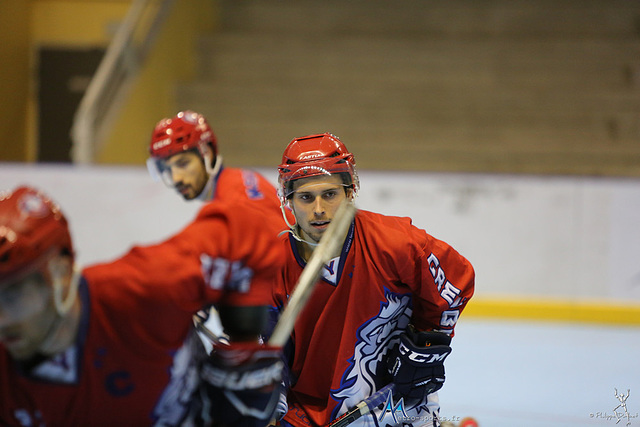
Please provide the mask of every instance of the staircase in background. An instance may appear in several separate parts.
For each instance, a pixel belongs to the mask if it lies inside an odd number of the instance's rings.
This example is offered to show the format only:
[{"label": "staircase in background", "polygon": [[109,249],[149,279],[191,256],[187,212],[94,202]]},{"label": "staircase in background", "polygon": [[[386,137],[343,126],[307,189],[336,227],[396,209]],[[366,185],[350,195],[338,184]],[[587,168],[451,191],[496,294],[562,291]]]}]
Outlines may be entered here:
[{"label": "staircase in background", "polygon": [[329,130],[337,135],[354,151],[360,168],[433,171],[640,176],[640,2],[628,0],[489,0],[485,1],[373,0],[221,0],[221,31],[201,39],[200,77],[177,88],[178,106],[204,112],[219,137],[221,151],[230,165],[276,167],[286,144],[294,137]]}]

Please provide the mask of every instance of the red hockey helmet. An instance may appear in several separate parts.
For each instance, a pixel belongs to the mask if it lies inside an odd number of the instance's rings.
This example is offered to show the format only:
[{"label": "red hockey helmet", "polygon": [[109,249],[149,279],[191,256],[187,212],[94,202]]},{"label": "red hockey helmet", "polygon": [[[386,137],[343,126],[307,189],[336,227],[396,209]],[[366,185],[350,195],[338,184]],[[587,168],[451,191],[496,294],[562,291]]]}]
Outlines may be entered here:
[{"label": "red hockey helmet", "polygon": [[352,188],[355,196],[359,188],[359,182],[355,164],[355,159],[338,137],[329,133],[324,133],[296,138],[290,142],[283,153],[282,162],[278,167],[279,175],[279,188],[280,196],[283,202],[287,199],[291,192],[291,182],[297,179],[322,175],[343,174],[348,178],[345,183]]},{"label": "red hockey helmet", "polygon": [[152,133],[149,150],[151,157],[157,159],[164,159],[173,155],[187,150],[198,149],[201,155],[204,155],[203,151],[204,145],[210,144],[214,159],[217,154],[217,141],[215,135],[204,116],[194,111],[186,110],[188,111],[182,111],[172,118],[167,118],[163,119],[157,123]]},{"label": "red hockey helmet", "polygon": [[23,275],[39,269],[53,254],[64,252],[73,257],[73,248],[67,221],[57,205],[44,194],[33,188],[22,186],[10,192],[0,193],[0,286],[9,282]]}]

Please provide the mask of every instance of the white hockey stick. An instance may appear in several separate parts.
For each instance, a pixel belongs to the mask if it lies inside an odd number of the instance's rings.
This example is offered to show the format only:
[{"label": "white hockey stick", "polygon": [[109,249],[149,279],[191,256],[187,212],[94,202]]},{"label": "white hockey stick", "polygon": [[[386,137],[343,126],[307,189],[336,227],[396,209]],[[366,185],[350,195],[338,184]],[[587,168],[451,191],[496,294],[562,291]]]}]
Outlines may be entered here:
[{"label": "white hockey stick", "polygon": [[358,404],[357,404],[355,408],[341,416],[326,426],[329,427],[344,427],[351,424],[363,416],[368,414],[381,404],[386,402],[391,393],[392,396],[395,388],[393,383],[390,383],[379,390]]},{"label": "white hockey stick", "polygon": [[323,267],[344,242],[342,238],[348,229],[356,213],[356,209],[353,203],[347,199],[342,203],[314,251],[302,272],[283,312],[269,340],[269,344],[278,347],[284,346],[288,340],[300,312],[306,304],[320,276]]}]

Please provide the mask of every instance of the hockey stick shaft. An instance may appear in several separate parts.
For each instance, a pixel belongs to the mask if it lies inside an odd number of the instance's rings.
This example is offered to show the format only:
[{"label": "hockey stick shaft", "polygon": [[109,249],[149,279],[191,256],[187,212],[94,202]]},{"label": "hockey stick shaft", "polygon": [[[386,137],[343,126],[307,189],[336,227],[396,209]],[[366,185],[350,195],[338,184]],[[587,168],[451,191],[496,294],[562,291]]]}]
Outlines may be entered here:
[{"label": "hockey stick shaft", "polygon": [[353,409],[327,425],[327,427],[345,427],[351,424],[361,417],[370,413],[378,406],[383,403],[388,399],[390,394],[393,395],[395,388],[393,383],[390,383],[379,390],[361,402]]},{"label": "hockey stick shaft", "polygon": [[356,213],[356,209],[352,202],[347,199],[342,203],[321,239],[318,245],[314,250],[299,278],[284,310],[269,340],[270,345],[281,347],[285,345],[294,327],[297,318],[310,296],[325,264],[344,242],[343,239]]}]

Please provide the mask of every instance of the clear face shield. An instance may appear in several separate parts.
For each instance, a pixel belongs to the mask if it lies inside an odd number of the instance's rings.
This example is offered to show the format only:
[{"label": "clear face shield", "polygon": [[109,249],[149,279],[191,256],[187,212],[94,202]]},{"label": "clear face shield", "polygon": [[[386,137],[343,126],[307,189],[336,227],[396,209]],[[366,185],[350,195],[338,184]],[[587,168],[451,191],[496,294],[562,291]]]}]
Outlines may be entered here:
[{"label": "clear face shield", "polygon": [[[285,171],[281,169],[279,176],[279,181],[278,192],[283,206],[289,205],[289,201],[295,192],[295,187],[294,182],[307,178],[315,178],[314,180],[318,185],[323,181],[328,180],[337,181],[331,178],[337,176],[341,177],[341,181],[338,185],[352,189],[351,196],[354,199],[359,189],[359,181],[357,172],[353,163],[345,161],[341,163],[339,169],[335,164],[323,165],[321,161],[310,165],[292,166]],[[310,179],[307,185],[312,185]]]},{"label": "clear face shield", "polygon": [[167,186],[172,188],[174,184],[173,179],[173,174],[171,168],[166,163],[166,159],[160,159],[149,157],[146,162],[149,173],[154,181],[159,182],[163,182]]},{"label": "clear face shield", "polygon": [[319,177],[313,177],[305,181],[298,181],[297,184],[303,183],[300,185],[294,185],[295,190],[289,191],[287,195],[288,206],[291,208],[292,201],[305,202],[310,202],[318,197],[328,202],[335,199],[339,195],[345,195],[352,199],[352,185],[342,182],[340,176],[332,175],[333,179],[324,180]]},{"label": "clear face shield", "polygon": [[204,169],[209,176],[217,174],[220,170],[222,158],[219,154],[216,158],[215,165],[212,165],[213,159],[213,154],[208,144],[202,143],[199,147],[177,153],[165,158],[149,157],[146,162],[147,168],[151,176],[154,181],[161,181],[170,188],[174,187],[175,183],[174,176],[183,176],[189,174],[193,164],[185,154],[192,153],[202,158],[204,165]]}]

